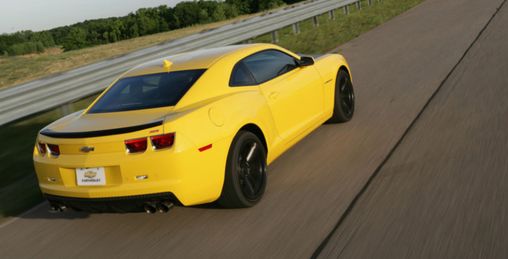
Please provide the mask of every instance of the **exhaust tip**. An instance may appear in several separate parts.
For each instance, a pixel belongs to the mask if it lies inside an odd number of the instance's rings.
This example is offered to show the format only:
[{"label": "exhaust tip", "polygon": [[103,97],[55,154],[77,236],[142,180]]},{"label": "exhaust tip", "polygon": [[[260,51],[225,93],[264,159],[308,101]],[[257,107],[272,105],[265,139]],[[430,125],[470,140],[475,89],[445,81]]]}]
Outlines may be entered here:
[{"label": "exhaust tip", "polygon": [[145,212],[148,214],[152,214],[156,212],[157,211],[156,207],[151,204],[145,204],[144,207]]},{"label": "exhaust tip", "polygon": [[51,205],[49,211],[51,213],[58,213],[63,212],[67,210],[67,207],[64,205]]},{"label": "exhaust tip", "polygon": [[58,213],[59,211],[57,206],[50,206],[49,210],[47,211],[50,213]]},{"label": "exhaust tip", "polygon": [[162,202],[161,202],[157,204],[157,210],[161,213],[167,213],[174,205],[173,203],[166,201]]}]

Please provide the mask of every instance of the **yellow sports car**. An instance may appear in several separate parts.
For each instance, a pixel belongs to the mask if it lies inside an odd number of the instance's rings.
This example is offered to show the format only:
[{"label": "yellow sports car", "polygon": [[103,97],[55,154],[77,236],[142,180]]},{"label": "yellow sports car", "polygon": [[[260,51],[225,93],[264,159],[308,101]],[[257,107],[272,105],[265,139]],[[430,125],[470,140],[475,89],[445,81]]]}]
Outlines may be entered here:
[{"label": "yellow sports car", "polygon": [[345,122],[352,118],[354,110],[354,94],[348,64],[340,54],[330,54],[314,58],[296,54],[273,44],[249,44],[207,49],[171,56],[140,65],[125,73],[112,83],[87,109],[71,114],[52,123],[39,132],[33,154],[35,168],[41,190],[55,211],[60,211],[68,208],[91,211],[134,211],[143,209],[147,212],[166,211],[175,203],[185,206],[215,202],[227,208],[251,207],[261,199],[266,185],[266,167],[291,146],[325,122]]}]

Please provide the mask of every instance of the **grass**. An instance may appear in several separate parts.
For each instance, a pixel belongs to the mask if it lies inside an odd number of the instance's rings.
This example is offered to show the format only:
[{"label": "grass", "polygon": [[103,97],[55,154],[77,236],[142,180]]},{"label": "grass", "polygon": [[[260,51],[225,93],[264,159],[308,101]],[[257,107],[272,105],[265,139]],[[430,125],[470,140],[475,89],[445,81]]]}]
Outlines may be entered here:
[{"label": "grass", "polygon": [[[2,144],[10,149],[0,154],[0,173],[2,177],[0,184],[0,221],[6,217],[14,216],[41,201],[41,196],[36,182],[31,155],[37,132],[44,126],[56,119],[64,115],[62,109],[55,109],[25,120],[0,127],[0,136],[2,136]],[[300,23],[301,33],[297,35],[293,35],[291,27],[285,28],[279,31],[280,40],[279,44],[296,52],[313,54],[327,52],[369,30],[423,1],[424,0],[384,0],[380,2],[373,0],[374,5],[368,6],[366,0],[362,1],[363,10],[359,11],[354,6],[350,6],[350,14],[346,16],[340,10],[336,11],[335,20],[330,20],[326,14],[319,17],[319,27],[314,28],[311,20]],[[104,58],[104,56],[91,58],[87,56],[92,54],[91,49],[120,53],[116,48],[129,49],[128,43],[132,41],[127,41],[74,52],[64,53],[60,55],[69,55],[69,59],[77,60],[82,55],[86,56],[89,62]],[[83,108],[91,102],[94,97],[90,97],[71,104],[71,110],[78,110]],[[141,41],[145,41],[147,45],[156,44],[158,40],[168,40],[162,35],[154,35],[147,39],[138,39]],[[53,65],[53,62],[57,63],[62,62],[62,56],[51,58],[47,56],[48,61],[44,61],[45,66]],[[263,35],[252,40],[256,42],[271,42],[271,35]],[[203,27],[199,28],[194,31],[201,31]],[[44,66],[41,63],[33,66]],[[4,73],[1,67],[0,73]]]}]

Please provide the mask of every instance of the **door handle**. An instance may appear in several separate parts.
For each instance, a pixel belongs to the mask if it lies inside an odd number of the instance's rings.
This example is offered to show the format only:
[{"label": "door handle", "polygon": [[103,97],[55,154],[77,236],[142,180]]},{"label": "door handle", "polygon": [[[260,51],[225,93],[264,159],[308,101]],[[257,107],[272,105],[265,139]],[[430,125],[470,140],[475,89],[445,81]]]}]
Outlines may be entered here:
[{"label": "door handle", "polygon": [[273,100],[277,99],[278,95],[279,97],[279,92],[273,91],[275,92],[271,92],[269,95],[269,98]]}]

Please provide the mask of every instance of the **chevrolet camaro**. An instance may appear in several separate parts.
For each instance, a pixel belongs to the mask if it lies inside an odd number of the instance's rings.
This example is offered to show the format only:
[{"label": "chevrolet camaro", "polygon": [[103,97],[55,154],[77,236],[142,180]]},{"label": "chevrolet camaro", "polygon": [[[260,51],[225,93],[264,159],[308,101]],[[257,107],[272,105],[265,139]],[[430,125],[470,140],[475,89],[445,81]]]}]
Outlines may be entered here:
[{"label": "chevrolet camaro", "polygon": [[186,206],[215,202],[224,207],[237,208],[254,206],[262,198],[267,180],[267,165],[312,131],[324,123],[337,123],[349,121],[354,114],[354,95],[349,66],[342,55],[329,54],[318,57],[301,56],[273,44],[248,44],[206,49],[170,56],[142,64],[126,72],[117,79],[84,110],[73,113],[54,122],[42,129],[38,134],[33,154],[34,165],[41,190],[53,210],[59,211],[69,208],[77,210],[123,212],[141,210],[148,212],[166,211],[174,204]]}]

